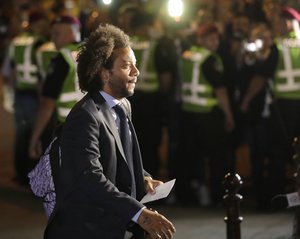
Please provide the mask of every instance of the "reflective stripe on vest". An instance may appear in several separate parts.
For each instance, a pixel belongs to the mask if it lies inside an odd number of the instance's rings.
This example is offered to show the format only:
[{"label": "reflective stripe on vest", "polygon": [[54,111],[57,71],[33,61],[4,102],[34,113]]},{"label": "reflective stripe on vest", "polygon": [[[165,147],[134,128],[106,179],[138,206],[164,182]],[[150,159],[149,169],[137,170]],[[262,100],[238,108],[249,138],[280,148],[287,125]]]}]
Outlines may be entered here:
[{"label": "reflective stripe on vest", "polygon": [[201,67],[203,63],[213,53],[203,48],[192,47],[190,51],[184,52],[182,56],[183,77],[182,88],[182,109],[189,112],[208,112],[212,110],[212,108],[218,104],[217,98],[213,96],[213,89],[207,81],[205,77],[201,71]]},{"label": "reflective stripe on vest", "polygon": [[146,40],[142,39],[139,37],[134,37],[134,35],[131,39],[131,47],[133,50],[135,54],[137,61],[137,67],[140,73],[138,77],[138,82],[136,85],[136,90],[139,90],[147,92],[152,92],[158,90],[158,81],[157,74],[154,67],[154,54],[155,42],[152,40]]},{"label": "reflective stripe on vest", "polygon": [[278,44],[279,56],[279,61],[277,73],[275,79],[274,89],[274,93],[278,98],[295,99],[300,99],[300,39],[295,39],[289,38],[291,39],[283,39],[279,40]]},{"label": "reflective stripe on vest", "polygon": [[67,75],[63,85],[62,91],[57,101],[57,105],[58,119],[60,122],[64,122],[67,116],[72,108],[76,103],[76,102],[80,100],[84,94],[80,91],[79,86],[77,73],[76,71],[77,67],[76,56],[78,52],[77,53],[76,48],[74,45],[70,45],[70,46],[60,49],[60,53],[61,53],[68,64],[69,66],[69,70],[68,75]]},{"label": "reflective stripe on vest", "polygon": [[17,37],[13,40],[12,45],[10,51],[10,55],[11,59],[15,62],[16,68],[17,80],[16,84],[16,88],[21,90],[30,89],[36,89],[38,81],[38,69],[36,65],[32,61],[33,47],[37,39],[37,38],[32,36],[26,35],[22,35],[24,36]]}]

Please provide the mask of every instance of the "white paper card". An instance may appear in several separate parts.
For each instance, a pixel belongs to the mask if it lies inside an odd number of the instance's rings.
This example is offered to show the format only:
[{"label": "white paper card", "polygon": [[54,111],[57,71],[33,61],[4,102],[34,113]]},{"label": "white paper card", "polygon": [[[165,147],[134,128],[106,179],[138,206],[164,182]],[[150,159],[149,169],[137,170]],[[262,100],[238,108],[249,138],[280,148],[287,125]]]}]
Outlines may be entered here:
[{"label": "white paper card", "polygon": [[300,201],[298,192],[296,192],[287,194],[286,195],[288,203],[288,207],[292,207],[300,205]]},{"label": "white paper card", "polygon": [[141,203],[145,203],[157,200],[163,198],[167,197],[171,191],[175,183],[176,179],[174,179],[156,187],[155,189],[156,193],[152,195],[152,194],[149,193],[144,196],[141,201]]}]

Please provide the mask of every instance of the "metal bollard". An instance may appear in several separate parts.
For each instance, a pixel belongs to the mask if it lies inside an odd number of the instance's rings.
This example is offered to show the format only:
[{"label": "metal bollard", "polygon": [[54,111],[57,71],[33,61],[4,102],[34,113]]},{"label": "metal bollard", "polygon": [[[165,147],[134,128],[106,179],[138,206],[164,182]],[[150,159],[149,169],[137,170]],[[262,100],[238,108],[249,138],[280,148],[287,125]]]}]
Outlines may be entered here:
[{"label": "metal bollard", "polygon": [[225,194],[223,198],[227,212],[227,216],[224,219],[227,225],[227,239],[241,239],[241,234],[240,223],[241,223],[243,219],[240,215],[240,203],[242,199],[241,195],[237,193],[243,183],[240,176],[237,174],[227,173],[229,174],[226,174],[223,182],[226,194]]}]

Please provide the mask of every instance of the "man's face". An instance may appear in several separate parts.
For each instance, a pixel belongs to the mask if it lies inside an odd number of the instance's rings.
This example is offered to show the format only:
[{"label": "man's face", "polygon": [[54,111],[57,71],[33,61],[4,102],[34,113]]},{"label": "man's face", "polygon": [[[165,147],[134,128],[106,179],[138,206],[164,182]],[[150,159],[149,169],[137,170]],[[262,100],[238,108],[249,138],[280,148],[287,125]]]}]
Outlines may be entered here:
[{"label": "man's face", "polygon": [[275,17],[277,19],[280,14],[281,10],[281,5],[277,2],[273,0],[265,0],[263,3],[263,11],[264,11],[266,16],[269,21],[273,21]]},{"label": "man's face", "polygon": [[214,52],[215,51],[216,51],[219,45],[219,34],[217,33],[212,33],[203,38],[203,43],[202,45],[208,49]]},{"label": "man's face", "polygon": [[250,23],[248,18],[243,16],[239,16],[235,18],[234,18],[232,22],[233,32],[235,33],[239,33],[243,35],[243,37],[247,37],[247,35],[250,30]]},{"label": "man's face", "polygon": [[71,40],[75,37],[73,37],[73,33],[70,25],[68,24],[54,24],[52,28],[51,35],[51,37],[54,43],[56,48],[59,49],[67,44],[69,44],[74,40]]},{"label": "man's face", "polygon": [[49,36],[49,24],[47,20],[46,19],[42,19],[40,20],[39,20],[31,24],[30,27],[33,33],[40,35],[44,35]]},{"label": "man's face", "polygon": [[127,48],[122,48],[115,50],[116,58],[114,62],[112,70],[106,70],[108,78],[104,79],[104,85],[103,90],[113,96],[114,98],[119,99],[133,95],[139,72],[136,66],[136,59],[133,50],[129,47],[125,47]]}]

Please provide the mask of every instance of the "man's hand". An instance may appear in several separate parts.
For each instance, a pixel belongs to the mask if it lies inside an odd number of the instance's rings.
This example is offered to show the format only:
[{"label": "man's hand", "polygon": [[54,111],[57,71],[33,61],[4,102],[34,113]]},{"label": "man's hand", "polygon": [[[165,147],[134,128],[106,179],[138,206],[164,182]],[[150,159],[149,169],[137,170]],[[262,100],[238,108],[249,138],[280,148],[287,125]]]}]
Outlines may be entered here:
[{"label": "man's hand", "polygon": [[42,145],[40,141],[38,140],[31,139],[29,147],[29,156],[30,158],[35,159],[39,158],[42,154],[43,153],[42,150]]},{"label": "man's hand", "polygon": [[155,180],[148,176],[147,176],[145,177],[144,178],[145,186],[147,193],[154,194],[155,194],[155,188],[158,186],[163,184],[163,182],[158,180]]},{"label": "man's hand", "polygon": [[138,219],[138,224],[147,232],[148,232],[150,238],[153,239],[172,239],[176,231],[176,230],[172,223],[162,215],[157,212],[158,211],[153,211],[146,208],[142,210],[142,212]]},{"label": "man's hand", "polygon": [[28,151],[29,151],[29,156],[34,159],[39,158],[42,154],[42,146],[40,140],[41,136],[49,121],[55,109],[55,100],[51,98],[43,97],[42,98],[39,107],[37,115],[37,117],[31,137],[30,144]]}]

